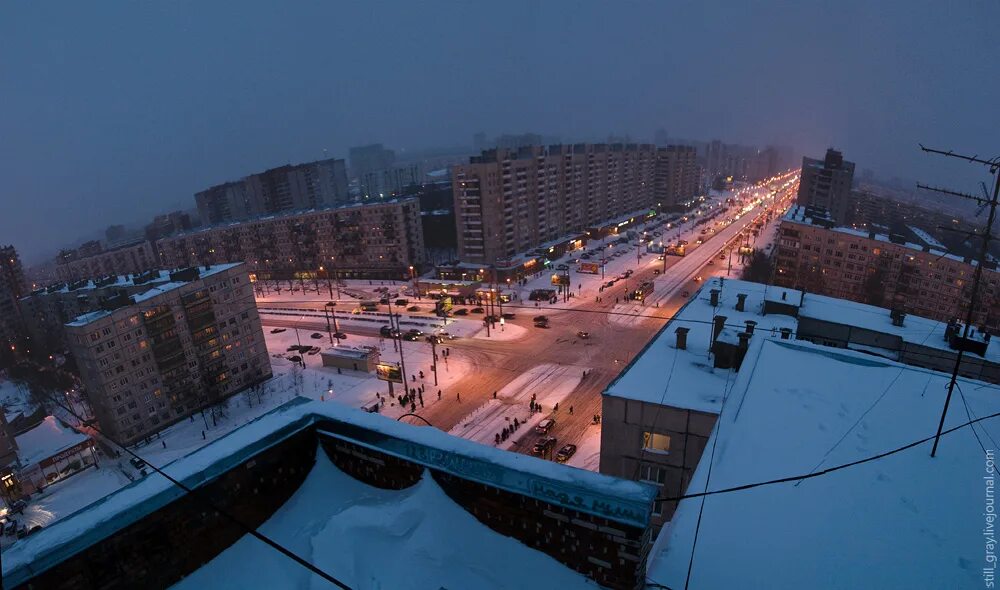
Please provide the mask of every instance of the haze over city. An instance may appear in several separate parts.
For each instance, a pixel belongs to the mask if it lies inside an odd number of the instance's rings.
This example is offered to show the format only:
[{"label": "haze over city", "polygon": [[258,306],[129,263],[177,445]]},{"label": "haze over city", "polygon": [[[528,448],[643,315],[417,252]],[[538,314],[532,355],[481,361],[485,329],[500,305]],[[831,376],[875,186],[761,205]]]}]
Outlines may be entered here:
[{"label": "haze over city", "polygon": [[60,0],[0,7],[0,429],[0,580],[14,590],[143,589],[558,590],[848,590],[994,588],[997,583],[997,442],[1000,438],[1000,171],[997,3],[865,2],[519,1],[500,3],[371,1],[76,3]]},{"label": "haze over city", "polygon": [[[188,206],[196,191],[268,167],[346,154],[347,147],[377,141],[400,151],[470,145],[472,133],[540,133],[569,141],[602,140],[611,134],[649,141],[658,127],[678,138],[794,146],[798,153],[818,153],[832,145],[885,176],[954,181],[964,169],[926,172],[927,160],[915,149],[918,142],[989,154],[988,130],[1000,128],[992,98],[1000,90],[993,69],[1000,53],[987,25],[1000,10],[991,2],[962,3],[943,11],[939,2],[843,2],[834,7],[820,3],[634,2],[610,7],[602,3],[509,2],[501,6],[459,2],[279,3],[249,1],[238,7],[216,2],[130,3],[8,3],[0,27],[3,76],[0,82],[0,171],[5,181],[0,232],[19,243],[27,261],[40,262],[64,244],[99,231],[109,222],[134,224],[158,212]],[[37,204],[46,203],[45,223],[38,223]]]}]

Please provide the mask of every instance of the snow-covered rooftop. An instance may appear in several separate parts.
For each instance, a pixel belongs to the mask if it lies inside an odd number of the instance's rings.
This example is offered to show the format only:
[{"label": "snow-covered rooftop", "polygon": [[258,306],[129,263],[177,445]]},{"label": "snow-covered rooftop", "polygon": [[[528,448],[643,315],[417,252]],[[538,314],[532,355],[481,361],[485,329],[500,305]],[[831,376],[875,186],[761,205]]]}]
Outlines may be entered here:
[{"label": "snow-covered rooftop", "polygon": [[[735,343],[738,332],[743,331],[747,320],[756,321],[755,334],[778,336],[781,328],[789,328],[796,332],[799,318],[811,318],[898,336],[905,342],[931,347],[954,353],[944,336],[948,323],[912,315],[906,315],[902,326],[894,326],[888,309],[787,288],[715,277],[709,279],[636,356],[620,375],[606,388],[605,395],[718,414],[721,405],[723,388],[731,373],[730,369],[715,369],[709,352],[715,315],[726,316],[725,329],[720,335],[720,340]],[[763,314],[764,301],[798,307],[798,318],[774,313]],[[988,345],[984,360],[1000,363],[1000,338],[992,338]],[[687,350],[677,350],[677,328],[687,328]],[[738,294],[746,294],[744,311],[735,310]],[[719,289],[719,306],[711,306],[711,290]],[[978,332],[973,337],[982,340]],[[856,350],[863,347],[851,344]]]},{"label": "snow-covered rooftop", "polygon": [[[748,319],[757,322],[755,331],[776,332],[782,327],[795,328],[796,318],[776,314],[762,315],[763,303],[771,291],[792,291],[739,280],[729,280],[717,277],[708,280],[691,298],[672,320],[661,329],[618,378],[609,385],[604,394],[652,403],[717,414],[722,404],[724,387],[731,374],[730,369],[715,369],[709,353],[712,338],[713,322],[716,315],[726,316],[726,326],[740,328]],[[688,328],[686,350],[676,349],[676,328]],[[743,312],[735,309],[739,293],[747,295]],[[713,308],[710,299],[712,289],[719,289],[719,305]]]},{"label": "snow-covered rooftop", "polygon": [[[574,468],[526,455],[511,453],[452,436],[435,428],[419,427],[333,403],[315,402],[296,399],[187,456],[159,467],[189,487],[196,487],[231,469],[303,428],[328,420],[380,434],[380,450],[426,464],[435,463],[435,468],[464,477],[488,474],[492,485],[517,493],[542,497],[551,502],[620,522],[648,521],[656,489],[652,485],[623,480],[593,472]],[[3,554],[2,573],[5,583],[15,586],[29,579],[33,572],[41,571],[59,562],[62,557],[94,544],[183,495],[182,490],[156,474],[140,480],[57,522],[39,533],[19,542]]]},{"label": "snow-covered rooftop", "polygon": [[[316,464],[300,488],[259,530],[300,555],[311,556],[312,564],[335,575],[350,588],[422,589],[437,588],[521,589],[533,581],[544,581],[544,585],[566,589],[599,588],[595,583],[544,554],[490,529],[453,501],[426,472],[419,484],[400,491],[374,488],[342,472],[320,451]],[[178,590],[209,588],[306,588],[319,580],[313,574],[248,535],[173,587]]]},{"label": "snow-covered rooftop", "polygon": [[[189,284],[189,281],[171,281],[166,283],[156,284],[151,284],[149,289],[131,296],[134,303],[139,303]],[[97,310],[80,315],[66,325],[73,326],[82,326],[97,320],[111,315],[112,311],[104,310]],[[243,262],[234,262],[198,267],[198,279],[205,278],[243,264]]]},{"label": "snow-covered rooftop", "polygon": [[61,424],[54,416],[47,416],[40,424],[16,437],[19,459],[22,467],[30,466],[86,441],[89,437]]},{"label": "snow-covered rooftop", "polygon": [[[648,579],[665,587],[690,589],[743,588],[956,588],[983,587],[982,568],[987,567],[985,542],[995,537],[993,525],[984,515],[992,504],[992,468],[972,428],[965,427],[943,436],[936,458],[930,458],[931,442],[925,442],[896,454],[797,483],[781,483],[683,501],[651,551]],[[870,457],[935,435],[949,376],[858,353],[797,342],[763,339],[755,341],[733,386],[687,493],[715,490],[808,473]],[[945,424],[945,429],[1000,411],[1000,387],[960,379],[965,406],[956,389]],[[982,421],[974,427],[983,445],[992,450],[1000,434],[1000,421]],[[690,584],[684,583],[691,562]]]}]

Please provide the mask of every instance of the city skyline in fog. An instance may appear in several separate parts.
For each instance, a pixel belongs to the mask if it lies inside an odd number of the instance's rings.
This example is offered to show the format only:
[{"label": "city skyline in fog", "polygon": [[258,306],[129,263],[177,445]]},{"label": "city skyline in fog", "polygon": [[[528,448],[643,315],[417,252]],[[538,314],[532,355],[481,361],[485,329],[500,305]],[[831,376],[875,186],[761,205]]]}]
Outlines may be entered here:
[{"label": "city skyline in fog", "polygon": [[[434,147],[471,147],[473,134],[538,133],[567,139],[624,136],[650,141],[658,128],[675,138],[754,145],[785,144],[818,158],[828,146],[882,177],[912,177],[974,191],[983,171],[921,154],[916,142],[991,156],[990,133],[1000,122],[989,102],[1000,84],[989,77],[991,62],[1000,55],[986,25],[1000,10],[982,1],[943,11],[935,3],[841,3],[835,11],[818,5],[752,6],[696,2],[565,5],[539,2],[467,6],[459,3],[293,4],[243,3],[239,12],[215,3],[132,4],[121,2],[86,7],[66,2],[55,11],[26,3],[8,6],[0,27],[4,74],[0,82],[0,171],[6,180],[0,242],[14,244],[30,264],[40,262],[80,237],[97,234],[110,224],[134,223],[175,208],[193,209],[195,191],[282,164],[346,156],[350,146],[380,142],[404,154]],[[934,38],[950,39],[945,48]]]}]

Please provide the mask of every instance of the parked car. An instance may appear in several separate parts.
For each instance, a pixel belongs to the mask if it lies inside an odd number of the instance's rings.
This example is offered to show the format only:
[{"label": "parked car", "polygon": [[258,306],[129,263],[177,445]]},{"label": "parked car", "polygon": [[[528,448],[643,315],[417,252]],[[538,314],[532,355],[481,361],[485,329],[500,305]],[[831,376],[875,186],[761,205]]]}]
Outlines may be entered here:
[{"label": "parked car", "polygon": [[322,334],[318,332],[315,332],[311,334],[310,337],[314,339],[322,339],[323,337],[323,335]]},{"label": "parked car", "polygon": [[556,437],[544,437],[535,444],[532,449],[533,454],[542,456],[549,452],[554,448],[557,441]]},{"label": "parked car", "polygon": [[535,316],[533,319],[534,322],[548,322],[548,320],[547,316],[543,315],[538,315],[540,316]]},{"label": "parked car", "polygon": [[476,314],[480,314],[484,313],[484,308],[482,307],[475,307],[470,310],[470,312]]},{"label": "parked car", "polygon": [[429,343],[436,344],[440,344],[443,342],[443,338],[437,335],[426,335],[425,340]]},{"label": "parked car", "polygon": [[553,429],[555,424],[555,420],[551,418],[546,418],[539,422],[535,428],[535,432],[539,434],[548,434],[549,431]]},{"label": "parked car", "polygon": [[24,509],[27,507],[27,503],[23,500],[17,500],[10,505],[10,509],[12,513],[23,514]]},{"label": "parked car", "polygon": [[513,313],[507,312],[502,314],[502,317],[506,320],[514,320],[515,318],[515,314]]},{"label": "parked car", "polygon": [[300,350],[298,345],[290,345],[286,350],[286,352],[291,352]]},{"label": "parked car", "polygon": [[626,270],[624,274],[626,278],[631,277],[634,273],[634,271],[630,269],[628,270]]},{"label": "parked car", "polygon": [[457,338],[457,336],[449,332],[445,331],[440,331],[439,333],[438,331],[438,336],[446,340],[453,340]]},{"label": "parked car", "polygon": [[395,301],[395,305],[400,306],[404,306],[408,304],[410,302],[406,299],[398,299]]},{"label": "parked car", "polygon": [[14,534],[18,527],[18,523],[15,519],[11,519],[6,522],[3,528],[3,535],[10,535]]},{"label": "parked car", "polygon": [[556,269],[562,271],[569,270],[569,266],[565,264],[560,264],[556,266]]},{"label": "parked car", "polygon": [[383,297],[379,299],[379,304],[385,305],[389,305],[390,301],[389,297]]},{"label": "parked car", "polygon": [[415,306],[410,306],[405,309],[409,312],[416,312],[420,310],[420,308],[419,307],[414,305]]},{"label": "parked car", "polygon": [[464,308],[458,308],[453,311],[453,315],[458,316],[464,316],[468,314],[468,310]]},{"label": "parked car", "polygon": [[273,334],[276,334],[281,333],[286,331],[286,329],[284,328],[275,328],[271,330],[272,335]]},{"label": "parked car", "polygon": [[342,332],[335,332],[333,335],[334,338],[342,340],[347,338],[347,334]]},{"label": "parked car", "polygon": [[580,339],[589,339],[590,335],[589,336],[589,332],[583,331],[579,331],[578,330],[577,335]]},{"label": "parked car", "polygon": [[558,451],[555,458],[557,462],[563,463],[567,461],[568,459],[574,455],[577,449],[576,445],[570,444],[566,444]]},{"label": "parked car", "polygon": [[298,355],[293,355],[286,358],[289,360],[296,363],[302,362],[302,357]]}]

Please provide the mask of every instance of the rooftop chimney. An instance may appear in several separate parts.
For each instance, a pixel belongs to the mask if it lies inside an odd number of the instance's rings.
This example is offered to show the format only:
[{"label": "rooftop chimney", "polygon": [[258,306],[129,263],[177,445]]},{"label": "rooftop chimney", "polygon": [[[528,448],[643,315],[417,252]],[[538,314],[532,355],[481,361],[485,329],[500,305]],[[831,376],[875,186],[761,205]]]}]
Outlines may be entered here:
[{"label": "rooftop chimney", "polygon": [[781,296],[782,301],[786,301],[787,299],[787,293],[786,291],[782,291]]},{"label": "rooftop chimney", "polygon": [[741,332],[737,334],[738,340],[738,348],[736,352],[734,369],[739,370],[746,355],[748,350],[751,335],[745,332]]},{"label": "rooftop chimney", "polygon": [[676,339],[676,348],[682,350],[686,350],[687,346],[687,333],[689,332],[689,328],[685,327],[679,327],[675,329]]},{"label": "rooftop chimney", "polygon": [[904,321],[906,314],[902,310],[898,309],[894,309],[890,311],[891,320],[893,325],[900,327],[904,325]]},{"label": "rooftop chimney", "polygon": [[724,329],[725,323],[728,318],[726,316],[716,315],[714,319],[712,343],[713,345],[721,332]]},{"label": "rooftop chimney", "polygon": [[748,294],[740,293],[737,296],[737,302],[735,306],[736,310],[741,312],[745,311],[745,302]]},{"label": "rooftop chimney", "polygon": [[746,333],[752,336],[754,333],[755,327],[757,324],[757,322],[753,320],[745,320],[746,328]]},{"label": "rooftop chimney", "polygon": [[719,303],[719,299],[720,289],[710,289],[710,302],[713,307],[717,307]]},{"label": "rooftop chimney", "polygon": [[781,335],[781,339],[785,340],[789,340],[792,332],[791,328],[783,327],[780,329]]}]

